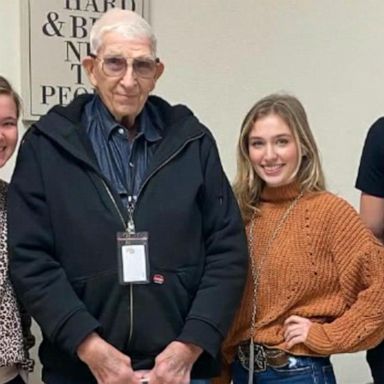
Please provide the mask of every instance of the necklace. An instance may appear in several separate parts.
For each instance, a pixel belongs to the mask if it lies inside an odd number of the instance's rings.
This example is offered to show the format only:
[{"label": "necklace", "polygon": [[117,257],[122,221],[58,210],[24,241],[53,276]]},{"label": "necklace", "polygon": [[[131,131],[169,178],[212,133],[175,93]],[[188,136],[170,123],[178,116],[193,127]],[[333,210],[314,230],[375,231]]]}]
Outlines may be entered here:
[{"label": "necklace", "polygon": [[256,304],[260,273],[273,243],[277,236],[280,232],[290,214],[304,193],[303,190],[291,203],[286,210],[277,224],[268,242],[265,250],[261,257],[257,266],[253,258],[254,242],[254,226],[256,217],[256,213],[254,213],[251,219],[248,236],[248,249],[251,262],[251,270],[253,285],[252,310],[250,334],[249,372],[248,384],[252,384],[253,380],[254,366],[254,336],[256,325],[256,319],[257,309]]}]

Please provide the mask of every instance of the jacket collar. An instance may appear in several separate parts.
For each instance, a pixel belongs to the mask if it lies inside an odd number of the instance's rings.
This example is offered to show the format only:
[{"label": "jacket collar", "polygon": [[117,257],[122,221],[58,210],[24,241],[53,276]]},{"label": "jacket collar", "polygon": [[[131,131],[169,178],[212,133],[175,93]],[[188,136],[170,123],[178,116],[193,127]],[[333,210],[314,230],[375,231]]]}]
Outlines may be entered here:
[{"label": "jacket collar", "polygon": [[[86,95],[80,95],[67,106],[55,106],[33,126],[72,155],[98,171],[98,166],[90,141],[87,136],[85,129],[81,123],[81,118],[84,107],[92,99],[93,95],[88,94]],[[147,102],[152,103],[155,107],[162,119],[164,124],[164,135],[161,141],[148,171],[149,174],[179,151],[188,142],[203,136],[208,131],[198,120],[188,108],[182,105],[177,105],[173,107],[164,100],[155,96],[150,96]]]}]

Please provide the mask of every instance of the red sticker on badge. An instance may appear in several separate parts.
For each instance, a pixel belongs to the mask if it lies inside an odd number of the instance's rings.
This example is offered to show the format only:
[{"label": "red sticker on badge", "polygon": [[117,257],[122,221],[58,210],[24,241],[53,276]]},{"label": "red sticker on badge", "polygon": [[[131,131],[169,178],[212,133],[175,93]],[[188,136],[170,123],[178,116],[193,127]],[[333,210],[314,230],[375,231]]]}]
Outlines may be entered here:
[{"label": "red sticker on badge", "polygon": [[153,282],[156,284],[163,284],[164,282],[164,276],[160,274],[155,274],[153,277]]}]

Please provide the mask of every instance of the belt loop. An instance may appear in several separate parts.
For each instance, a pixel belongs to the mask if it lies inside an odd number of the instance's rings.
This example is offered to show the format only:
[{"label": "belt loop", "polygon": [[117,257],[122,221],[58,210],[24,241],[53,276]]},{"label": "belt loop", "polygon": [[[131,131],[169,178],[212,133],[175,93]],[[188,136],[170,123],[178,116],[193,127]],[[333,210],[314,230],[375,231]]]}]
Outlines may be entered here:
[{"label": "belt loop", "polygon": [[249,348],[249,370],[248,368],[249,373],[248,380],[248,384],[253,384],[254,368],[254,341],[252,336],[250,341]]}]

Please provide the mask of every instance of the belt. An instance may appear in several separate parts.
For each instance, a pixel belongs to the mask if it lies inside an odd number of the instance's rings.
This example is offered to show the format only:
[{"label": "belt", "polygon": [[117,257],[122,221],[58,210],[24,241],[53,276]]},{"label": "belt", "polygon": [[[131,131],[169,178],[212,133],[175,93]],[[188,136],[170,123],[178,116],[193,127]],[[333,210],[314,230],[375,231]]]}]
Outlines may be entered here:
[{"label": "belt", "polygon": [[[271,349],[264,346],[260,344],[254,344],[254,372],[261,372],[265,371],[268,367],[281,368],[288,365],[290,355],[284,351],[276,349]],[[237,356],[240,362],[244,368],[248,370],[250,365],[250,341],[239,344],[237,351]]]}]

